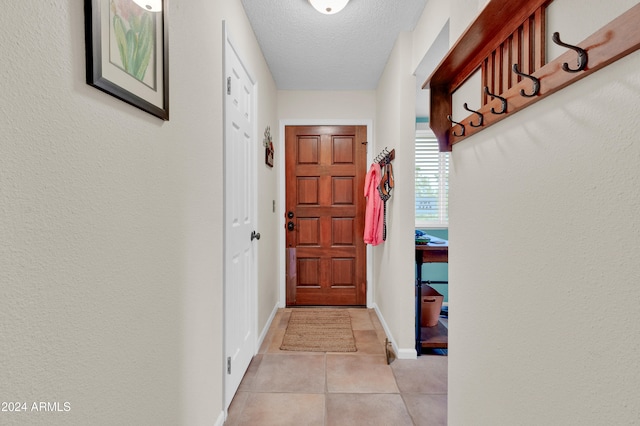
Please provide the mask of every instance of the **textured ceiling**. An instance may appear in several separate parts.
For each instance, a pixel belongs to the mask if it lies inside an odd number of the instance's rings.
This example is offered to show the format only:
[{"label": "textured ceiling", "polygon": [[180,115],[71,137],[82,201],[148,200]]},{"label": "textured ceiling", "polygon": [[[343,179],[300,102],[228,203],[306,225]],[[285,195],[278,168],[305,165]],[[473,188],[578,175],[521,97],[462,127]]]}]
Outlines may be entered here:
[{"label": "textured ceiling", "polygon": [[307,0],[241,0],[278,88],[282,90],[372,90],[376,88],[399,32],[413,30],[423,10],[427,0],[351,0],[342,12],[331,15],[324,15],[314,10]]}]

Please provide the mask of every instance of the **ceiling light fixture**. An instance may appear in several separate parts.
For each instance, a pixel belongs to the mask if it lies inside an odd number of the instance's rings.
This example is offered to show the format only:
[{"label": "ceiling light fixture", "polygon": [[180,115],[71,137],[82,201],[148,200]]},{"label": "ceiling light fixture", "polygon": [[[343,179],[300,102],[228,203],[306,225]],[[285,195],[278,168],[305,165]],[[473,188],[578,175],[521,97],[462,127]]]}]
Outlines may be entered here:
[{"label": "ceiling light fixture", "polygon": [[157,12],[162,11],[162,0],[133,0],[136,4],[145,10],[153,12]]},{"label": "ceiling light fixture", "polygon": [[324,14],[334,14],[340,12],[347,4],[350,0],[309,0],[310,4],[318,11]]}]

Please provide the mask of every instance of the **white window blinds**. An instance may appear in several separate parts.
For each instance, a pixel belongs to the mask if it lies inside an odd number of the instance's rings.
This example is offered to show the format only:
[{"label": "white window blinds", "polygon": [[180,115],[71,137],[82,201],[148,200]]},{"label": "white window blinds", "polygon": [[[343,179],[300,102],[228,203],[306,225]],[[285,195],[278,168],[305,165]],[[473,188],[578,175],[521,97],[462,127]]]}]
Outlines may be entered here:
[{"label": "white window blinds", "polygon": [[448,227],[448,188],[449,152],[439,152],[437,139],[431,131],[419,130],[416,132],[415,151],[416,170],[415,175],[415,205],[416,227]]}]

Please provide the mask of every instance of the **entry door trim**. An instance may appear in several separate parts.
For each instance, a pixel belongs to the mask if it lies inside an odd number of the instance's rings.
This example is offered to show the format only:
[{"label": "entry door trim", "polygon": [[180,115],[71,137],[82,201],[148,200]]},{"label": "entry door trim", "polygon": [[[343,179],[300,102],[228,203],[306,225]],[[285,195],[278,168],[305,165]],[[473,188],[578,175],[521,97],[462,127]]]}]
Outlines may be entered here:
[{"label": "entry door trim", "polygon": [[[278,150],[275,152],[281,152],[284,158],[285,140],[285,126],[315,126],[338,125],[358,125],[367,127],[367,139],[368,143],[367,156],[367,167],[373,160],[373,119],[284,119],[279,121],[279,133]],[[279,264],[279,307],[286,308],[286,237],[284,225],[284,214],[286,207],[286,188],[285,165],[284,160],[278,162],[278,173],[279,201],[280,223],[278,260]],[[373,289],[375,285],[373,281],[372,250],[371,246],[367,244],[366,251],[366,259],[367,257],[366,276],[367,281],[366,290],[366,304],[367,308],[373,308]]]}]

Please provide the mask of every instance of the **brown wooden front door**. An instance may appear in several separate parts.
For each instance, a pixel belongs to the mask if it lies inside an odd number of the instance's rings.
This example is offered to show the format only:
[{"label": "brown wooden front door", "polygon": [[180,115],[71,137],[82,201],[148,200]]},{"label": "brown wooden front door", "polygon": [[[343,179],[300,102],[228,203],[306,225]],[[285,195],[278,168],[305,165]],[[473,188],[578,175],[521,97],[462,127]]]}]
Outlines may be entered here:
[{"label": "brown wooden front door", "polygon": [[312,305],[325,306],[354,305],[366,305],[366,249],[363,241],[365,206],[365,199],[363,195],[366,170],[366,126],[285,126],[286,166],[286,203],[285,222],[287,261],[287,289],[286,302],[288,306]]}]

